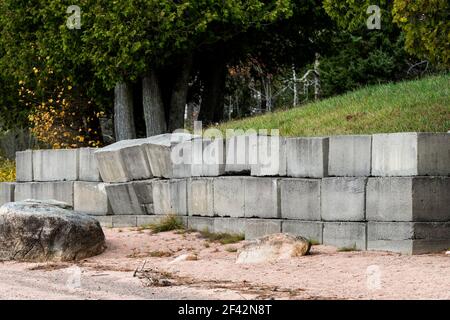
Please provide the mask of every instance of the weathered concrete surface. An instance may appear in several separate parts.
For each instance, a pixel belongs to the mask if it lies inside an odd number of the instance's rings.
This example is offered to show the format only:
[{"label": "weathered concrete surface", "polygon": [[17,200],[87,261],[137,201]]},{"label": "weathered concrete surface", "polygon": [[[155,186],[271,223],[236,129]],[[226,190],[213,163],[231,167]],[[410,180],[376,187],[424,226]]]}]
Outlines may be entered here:
[{"label": "weathered concrete surface", "polygon": [[140,215],[145,214],[144,208],[139,201],[132,181],[127,183],[119,183],[105,184],[105,188],[108,199],[112,210],[115,215]]},{"label": "weathered concrete surface", "polygon": [[251,165],[256,163],[256,157],[253,151],[256,150],[257,136],[256,134],[252,135],[238,135],[230,138],[226,140],[226,159],[225,172],[227,173],[234,174],[238,173],[243,174],[249,174],[251,171]]},{"label": "weathered concrete surface", "polygon": [[433,223],[415,222],[368,222],[368,239],[367,250],[380,250],[397,252],[407,254],[420,254],[438,252],[446,251],[450,246],[450,223],[437,222]]},{"label": "weathered concrete surface", "polygon": [[112,222],[113,216],[110,215],[106,216],[107,215],[103,216],[95,215],[96,216],[91,216],[99,222],[102,228],[111,228],[113,227],[113,223]]},{"label": "weathered concrete surface", "polygon": [[78,181],[74,183],[74,210],[77,211],[86,213],[90,215],[107,215],[112,214],[112,210],[108,200],[108,197],[106,192],[104,183],[92,182],[86,182]]},{"label": "weathered concrete surface", "polygon": [[336,178],[326,178],[322,179],[321,190],[321,216],[324,221],[365,221],[365,194],[367,178],[334,177]]},{"label": "weathered concrete surface", "polygon": [[191,176],[191,167],[192,157],[191,144],[189,143],[195,136],[185,133],[174,133],[172,134],[164,134],[148,138],[148,140],[144,147],[154,177],[171,178],[183,178]]},{"label": "weathered concrete surface", "polygon": [[150,138],[143,139],[123,140],[98,150],[94,153],[100,173],[101,177],[104,182],[114,183],[127,182],[135,180],[140,180],[149,179],[153,177],[149,162],[143,145],[147,143]]},{"label": "weathered concrete surface", "polygon": [[[165,220],[166,216],[158,215],[138,215],[136,216],[137,222],[137,227],[147,226],[151,224],[155,224],[160,223],[164,218]],[[186,228],[188,224],[188,217],[186,216],[177,216],[177,219],[182,222],[182,223]]]},{"label": "weathered concrete surface", "polygon": [[320,178],[328,176],[328,164],[329,142],[329,138],[317,137],[313,137],[311,138],[288,138],[286,143],[287,161],[287,176],[292,177],[301,177]]},{"label": "weathered concrete surface", "polygon": [[244,205],[245,207],[244,190],[244,180],[248,178],[244,177],[220,177],[218,178],[214,178],[214,184],[213,188],[214,194],[214,211],[215,215],[223,217],[245,217]]},{"label": "weathered concrete surface", "polygon": [[0,206],[6,203],[15,201],[14,200],[14,195],[15,183],[4,182],[0,183]]},{"label": "weathered concrete surface", "polygon": [[370,221],[421,221],[425,222],[440,221],[450,221],[450,177],[385,177],[381,178],[369,178],[367,186],[367,219]]},{"label": "weathered concrete surface", "polygon": [[99,149],[91,148],[79,148],[79,180],[84,181],[88,181],[97,182],[101,181],[100,173],[97,165],[97,161],[94,153]]},{"label": "weathered concrete surface", "polygon": [[26,199],[45,200],[55,200],[67,203],[73,207],[73,200],[74,182],[68,181],[62,181],[60,182],[35,182],[17,183],[15,187],[15,191],[14,195],[15,201],[28,200]]},{"label": "weathered concrete surface", "polygon": [[115,228],[137,227],[137,219],[138,215],[113,215],[112,218],[112,227]]},{"label": "weathered concrete surface", "polygon": [[395,133],[391,134],[377,134],[373,135],[372,151],[372,176],[404,176],[427,175],[441,175],[446,176],[450,175],[450,133]]},{"label": "weathered concrete surface", "polygon": [[192,155],[191,175],[194,177],[213,177],[223,175],[225,172],[225,140],[221,139],[195,139],[190,142]]},{"label": "weathered concrete surface", "polygon": [[215,217],[214,220],[214,232],[217,233],[239,234],[245,235],[245,219],[239,218],[223,218]]},{"label": "weathered concrete surface", "polygon": [[153,198],[154,204],[155,214],[160,215],[187,215],[187,185],[185,179],[175,179],[171,180],[158,180],[153,183]]},{"label": "weathered concrete surface", "polygon": [[99,223],[91,217],[68,210],[56,205],[31,200],[6,204],[0,208],[0,260],[37,261],[68,261],[79,260],[100,254],[106,249],[105,237]]},{"label": "weathered concrete surface", "polygon": [[295,235],[301,236],[314,242],[319,243],[323,243],[323,223],[318,221],[310,221],[288,220],[282,220],[282,233],[289,233]]},{"label": "weathered concrete surface", "polygon": [[29,182],[33,181],[33,151],[31,150],[28,150],[24,151],[16,152],[16,181],[19,182]]},{"label": "weathered concrete surface", "polygon": [[187,180],[188,212],[190,216],[214,216],[214,182],[213,178],[191,178]]},{"label": "weathered concrete surface", "polygon": [[275,219],[246,219],[245,224],[245,239],[250,240],[262,237],[267,235],[281,232],[281,220]]},{"label": "weathered concrete surface", "polygon": [[360,222],[323,222],[323,244],[327,245],[331,245],[340,248],[354,248],[358,250],[366,250],[366,223]]},{"label": "weathered concrete surface", "polygon": [[372,135],[348,135],[346,136],[331,136],[329,139],[329,152],[328,175],[333,176],[370,176],[371,172],[371,159],[372,139]]},{"label": "weathered concrete surface", "polygon": [[214,218],[210,217],[198,217],[190,216],[186,219],[188,219],[187,228],[193,230],[202,231],[215,232],[214,225]]},{"label": "weathered concrete surface", "polygon": [[244,202],[245,200],[244,209],[246,218],[251,218],[255,217],[262,218],[281,218],[280,199],[280,191],[278,183],[279,179],[275,178],[249,177],[244,180]]},{"label": "weathered concrete surface", "polygon": [[290,179],[280,179],[278,183],[279,183],[281,195],[281,218],[286,219],[313,220],[320,220],[321,218],[320,200],[321,188],[321,179],[306,179],[292,178]]},{"label": "weathered concrete surface", "polygon": [[143,205],[147,207],[148,210],[151,210],[151,205],[153,205],[153,182],[157,180],[158,179],[149,179],[151,180],[133,181],[131,184],[134,189],[138,202],[141,206]]},{"label": "weathered concrete surface", "polygon": [[33,180],[45,182],[50,181],[76,181],[79,177],[78,165],[79,161],[79,149],[62,149],[58,150],[33,150]]},{"label": "weathered concrete surface", "polygon": [[[257,155],[256,159],[256,163],[251,165],[251,176],[286,176],[286,138],[275,136],[258,136],[254,146],[251,146],[251,151],[253,155]],[[255,162],[254,158],[251,162]]]}]

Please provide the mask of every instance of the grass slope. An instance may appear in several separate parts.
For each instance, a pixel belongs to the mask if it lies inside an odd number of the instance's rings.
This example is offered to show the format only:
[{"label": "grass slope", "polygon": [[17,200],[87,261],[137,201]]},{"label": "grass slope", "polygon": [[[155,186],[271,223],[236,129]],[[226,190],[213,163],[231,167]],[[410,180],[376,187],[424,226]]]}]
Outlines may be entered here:
[{"label": "grass slope", "polygon": [[231,129],[280,129],[280,134],[284,136],[314,136],[348,134],[363,134],[418,131],[416,132],[445,132],[450,130],[450,74],[429,77],[419,80],[371,86],[359,90],[292,109],[220,124],[218,128],[222,130]]}]

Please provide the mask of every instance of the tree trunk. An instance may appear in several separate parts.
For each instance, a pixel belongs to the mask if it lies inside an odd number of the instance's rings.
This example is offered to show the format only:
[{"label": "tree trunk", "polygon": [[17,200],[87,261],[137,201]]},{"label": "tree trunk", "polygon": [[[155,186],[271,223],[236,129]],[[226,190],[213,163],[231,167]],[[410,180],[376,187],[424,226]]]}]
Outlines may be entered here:
[{"label": "tree trunk", "polygon": [[133,93],[131,85],[126,83],[118,83],[115,88],[114,109],[114,124],[116,141],[136,138],[136,133],[134,121],[133,106]]},{"label": "tree trunk", "polygon": [[144,112],[144,116],[146,127],[146,133],[147,137],[165,133],[167,129],[164,106],[160,89],[158,76],[154,70],[149,72],[148,76],[143,78],[142,85],[143,108]]},{"label": "tree trunk", "polygon": [[175,80],[172,92],[170,103],[170,107],[169,122],[168,127],[170,133],[177,129],[184,129],[184,123],[185,109],[187,101],[188,92],[189,86],[189,80],[191,72],[193,61],[192,55],[188,55],[182,62],[180,66],[181,70],[178,74]]}]

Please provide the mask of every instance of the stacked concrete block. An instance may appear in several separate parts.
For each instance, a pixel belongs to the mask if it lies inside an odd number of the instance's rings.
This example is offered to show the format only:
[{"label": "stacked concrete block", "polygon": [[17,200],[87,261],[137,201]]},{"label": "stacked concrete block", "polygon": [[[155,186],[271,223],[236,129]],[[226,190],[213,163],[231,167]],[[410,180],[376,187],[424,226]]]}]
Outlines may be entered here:
[{"label": "stacked concrete block", "polygon": [[352,177],[357,176],[370,176],[371,172],[371,159],[372,139],[372,135],[349,135],[345,136],[333,136],[329,138],[329,144],[328,175],[333,176],[348,176]]},{"label": "stacked concrete block", "polygon": [[86,181],[97,182],[101,181],[100,173],[97,165],[97,161],[95,157],[95,152],[99,149],[89,148],[80,148],[79,151],[79,181]]},{"label": "stacked concrete block", "polygon": [[149,180],[135,181],[131,183],[139,205],[143,208],[143,212],[148,215],[155,214],[153,200],[153,182],[158,179],[151,179]]},{"label": "stacked concrete block", "polygon": [[153,197],[155,214],[160,215],[187,215],[187,181],[184,179],[172,179],[170,180],[158,180],[153,183]]},{"label": "stacked concrete block", "polygon": [[74,210],[92,215],[107,215],[112,214],[111,208],[104,183],[78,181],[74,183]]},{"label": "stacked concrete block", "polygon": [[214,211],[214,215],[222,217],[245,217],[244,181],[248,178],[244,177],[220,177],[213,180],[213,189],[214,195],[213,199]]},{"label": "stacked concrete block", "polygon": [[290,177],[320,178],[328,176],[328,163],[329,143],[329,139],[319,137],[317,138],[288,138],[286,143],[287,163],[287,175]]},{"label": "stacked concrete block", "polygon": [[29,182],[33,181],[33,151],[31,150],[28,150],[24,151],[16,152],[16,181],[19,182]]},{"label": "stacked concrete block", "polygon": [[126,183],[119,183],[105,184],[105,190],[112,210],[115,215],[142,215],[146,213],[144,208],[137,195],[133,182],[128,182]]},{"label": "stacked concrete block", "polygon": [[318,243],[323,243],[323,223],[320,221],[312,221],[290,220],[282,220],[282,233],[289,233],[294,235],[301,236],[313,242]]},{"label": "stacked concrete block", "polygon": [[245,219],[239,218],[223,218],[215,217],[214,220],[214,232],[217,233],[239,234],[245,235]]},{"label": "stacked concrete block", "polygon": [[33,180],[36,181],[46,182],[53,181],[76,181],[79,177],[79,149],[61,149],[59,150],[34,150],[32,163],[33,169]]},{"label": "stacked concrete block", "polygon": [[366,250],[366,243],[367,239],[366,232],[366,222],[323,222],[323,242],[325,245],[329,245],[337,247],[343,249],[347,249]]},{"label": "stacked concrete block", "polygon": [[15,185],[14,183],[2,182],[4,183],[0,183],[0,206],[1,206],[6,203],[13,202],[14,202],[14,193]]},{"label": "stacked concrete block", "polygon": [[187,183],[187,190],[188,212],[190,216],[214,216],[214,183],[212,178],[190,178]]},{"label": "stacked concrete block", "polygon": [[373,135],[372,151],[372,176],[408,176],[425,175],[446,176],[450,175],[450,133],[394,133],[392,134],[377,134]]},{"label": "stacked concrete block", "polygon": [[287,179],[280,179],[279,182],[281,198],[281,218],[286,219],[313,220],[320,220],[321,218],[320,200],[321,194],[321,179],[311,179],[289,178]]},{"label": "stacked concrete block", "polygon": [[221,139],[195,139],[190,142],[191,158],[192,161],[191,166],[191,176],[196,177],[211,177],[223,175],[225,172],[225,140]]},{"label": "stacked concrete block", "polygon": [[257,158],[255,152],[256,149],[258,136],[256,134],[252,135],[244,135],[240,135],[234,136],[226,140],[226,157],[225,172],[229,174],[249,174],[251,171],[251,164],[257,164]]},{"label": "stacked concrete block", "polygon": [[282,230],[281,226],[282,222],[281,220],[271,219],[246,219],[245,224],[245,239],[250,240],[265,236],[266,235],[277,233],[280,233]]},{"label": "stacked concrete block", "polygon": [[250,145],[254,158],[249,160],[249,161],[257,163],[251,165],[251,176],[286,176],[286,138],[275,136],[258,136],[256,142],[252,145]]},{"label": "stacked concrete block", "polygon": [[73,207],[74,182],[66,181],[60,181],[56,182],[40,182],[18,183],[15,185],[14,200],[18,201],[30,199],[43,200],[55,200],[67,203],[68,204]]},{"label": "stacked concrete block", "polygon": [[[162,222],[163,219],[166,219],[166,216],[160,215],[137,215],[136,218],[136,226],[139,227],[146,227],[153,224],[157,224],[161,222]],[[188,217],[186,216],[177,216],[177,220],[181,222],[182,225],[186,228],[187,228],[188,222]]]},{"label": "stacked concrete block", "polygon": [[272,219],[281,217],[280,202],[280,191],[277,178],[272,178],[253,177],[244,179],[244,210],[246,218],[261,218]]},{"label": "stacked concrete block", "polygon": [[204,231],[213,233],[215,232],[214,227],[214,223],[215,219],[211,217],[198,217],[189,216],[187,219],[188,223],[187,224],[188,229],[193,230],[200,231]]}]

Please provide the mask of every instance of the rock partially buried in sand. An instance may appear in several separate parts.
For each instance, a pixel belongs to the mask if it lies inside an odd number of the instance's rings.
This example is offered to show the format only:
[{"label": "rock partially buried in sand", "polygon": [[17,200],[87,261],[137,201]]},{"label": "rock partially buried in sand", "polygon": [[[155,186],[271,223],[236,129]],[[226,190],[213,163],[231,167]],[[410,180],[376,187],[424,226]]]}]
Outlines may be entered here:
[{"label": "rock partially buried in sand", "polygon": [[97,220],[84,214],[67,210],[67,204],[51,201],[26,200],[19,202],[5,204],[0,209],[0,260],[10,260],[39,262],[48,261],[74,261],[97,255],[103,252],[106,247],[104,234]]},{"label": "rock partially buried in sand", "polygon": [[257,263],[272,262],[289,259],[295,257],[303,256],[308,254],[311,246],[309,241],[305,238],[288,234],[272,234],[252,241],[247,244],[239,251],[236,263],[244,264]]}]

